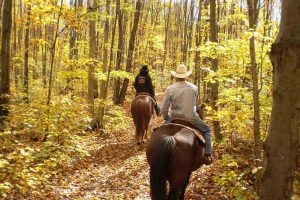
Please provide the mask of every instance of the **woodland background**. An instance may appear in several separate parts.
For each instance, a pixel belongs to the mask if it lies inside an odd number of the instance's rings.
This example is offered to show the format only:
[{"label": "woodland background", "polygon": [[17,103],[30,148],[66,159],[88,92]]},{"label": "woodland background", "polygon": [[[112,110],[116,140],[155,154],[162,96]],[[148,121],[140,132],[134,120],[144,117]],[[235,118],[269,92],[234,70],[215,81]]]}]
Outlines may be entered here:
[{"label": "woodland background", "polygon": [[[174,81],[170,75],[170,70],[175,69],[178,64],[184,63],[194,72],[189,80],[198,86],[200,96],[199,104],[205,104],[204,119],[213,127],[215,156],[216,160],[214,166],[196,174],[189,193],[190,199],[199,199],[201,194],[203,199],[258,199],[259,178],[262,174],[262,143],[265,139],[269,127],[272,104],[272,66],[269,56],[270,48],[278,32],[280,17],[280,3],[274,0],[88,0],[0,0],[0,18],[3,22],[0,28],[2,40],[1,63],[1,91],[0,176],[0,190],[2,198],[83,198],[101,197],[111,199],[150,198],[142,195],[150,192],[144,155],[133,146],[134,130],[129,112],[130,102],[134,95],[132,80],[144,63],[149,66],[159,100],[161,101],[164,89]],[[125,164],[119,160],[124,159],[129,166],[124,171],[142,170],[140,180],[134,172],[127,176],[122,173],[116,174],[115,178],[104,179]],[[106,180],[101,184],[96,185],[93,193],[80,184],[92,185],[89,180],[96,176]],[[159,125],[162,119],[157,118],[152,121],[152,127]],[[11,20],[5,17],[6,12],[11,12]],[[11,34],[11,38],[4,43],[7,34]],[[120,187],[112,186],[119,181],[122,183]],[[10,60],[9,68],[2,67]],[[105,167],[100,173],[96,168]],[[11,48],[6,49],[8,42]]]}]

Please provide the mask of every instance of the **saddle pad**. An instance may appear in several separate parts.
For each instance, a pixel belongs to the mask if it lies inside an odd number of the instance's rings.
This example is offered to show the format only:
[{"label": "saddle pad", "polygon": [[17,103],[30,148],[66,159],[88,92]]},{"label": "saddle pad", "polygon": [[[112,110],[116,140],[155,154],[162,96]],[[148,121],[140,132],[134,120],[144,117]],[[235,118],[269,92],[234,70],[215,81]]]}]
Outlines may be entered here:
[{"label": "saddle pad", "polygon": [[136,97],[134,98],[142,96],[146,96],[150,98],[154,104],[156,103],[152,97],[148,94],[143,92],[144,93],[138,93]]},{"label": "saddle pad", "polygon": [[205,144],[205,140],[203,134],[199,131],[190,127],[180,124],[174,123],[168,123],[163,125],[160,127],[170,125],[174,125],[189,129],[190,130],[191,130],[202,143]]}]

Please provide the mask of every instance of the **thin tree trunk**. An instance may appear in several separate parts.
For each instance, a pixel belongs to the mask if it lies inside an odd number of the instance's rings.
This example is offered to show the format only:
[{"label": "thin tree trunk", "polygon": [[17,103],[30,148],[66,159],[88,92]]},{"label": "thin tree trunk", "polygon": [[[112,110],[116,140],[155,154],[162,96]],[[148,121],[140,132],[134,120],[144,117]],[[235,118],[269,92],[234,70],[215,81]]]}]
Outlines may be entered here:
[{"label": "thin tree trunk", "polygon": [[265,153],[266,165],[262,181],[262,193],[261,198],[265,200],[287,200],[291,199],[293,188],[293,183],[296,164],[296,159],[298,155],[300,128],[300,71],[299,67],[300,43],[300,14],[299,10],[300,4],[300,0],[282,0],[282,7],[280,30],[276,40],[272,47],[271,54],[271,59],[273,66],[273,102],[271,120],[267,138],[264,147]]},{"label": "thin tree trunk", "polygon": [[[69,60],[78,59],[77,49],[76,48],[77,32],[75,28],[74,27],[70,27],[69,36]],[[66,86],[64,90],[67,95],[70,91],[72,93],[72,97],[74,95],[73,93],[74,89],[71,83],[71,81],[74,79],[69,77],[69,78],[66,79]],[[70,1],[70,8],[75,10],[76,13],[77,7],[77,1]],[[70,66],[69,70],[72,70],[72,67]]]},{"label": "thin tree trunk", "polygon": [[63,4],[63,0],[61,0],[60,8],[57,20],[55,33],[54,36],[54,40],[50,50],[51,55],[50,60],[50,70],[49,81],[48,90],[47,105],[49,106],[51,103],[52,85],[53,79],[54,58],[55,60],[56,45],[58,38],[60,34],[63,30],[62,29],[59,33],[59,26],[62,9]]},{"label": "thin tree trunk", "polygon": [[[123,60],[124,48],[124,41],[123,22],[123,14],[121,10],[121,5],[120,0],[117,0],[116,7],[116,13],[118,16],[118,28],[119,32],[118,43],[117,60],[115,70],[117,71],[121,69],[121,65]],[[113,98],[114,104],[117,104],[120,88],[120,80],[119,78],[115,78],[114,81],[114,93]]]},{"label": "thin tree trunk", "polygon": [[[200,69],[201,61],[200,52],[198,49],[195,54],[195,78],[194,83],[197,85],[198,89],[198,94],[199,98],[198,99],[198,103],[202,102],[201,101],[201,92],[200,94],[201,89],[200,84],[201,80],[200,76],[201,68]],[[200,0],[199,3],[199,7],[197,23],[196,28],[196,47],[198,48],[200,47],[202,38],[201,33],[201,22],[202,4],[202,0]],[[201,111],[202,113],[202,108]]]},{"label": "thin tree trunk", "polygon": [[[20,53],[22,51],[22,47],[23,41],[22,43],[23,37],[23,27],[19,27],[18,36],[18,49]],[[19,0],[19,5],[18,3],[19,7],[19,13],[20,17],[23,17],[23,5],[22,0]]]},{"label": "thin tree trunk", "polygon": [[188,27],[188,0],[185,0],[184,7],[184,23],[183,34],[183,38],[182,43],[183,41],[182,48],[182,61],[184,64],[187,60],[187,48],[188,50],[187,43],[187,39],[188,35],[187,37]]},{"label": "thin tree trunk", "polygon": [[[3,0],[0,0],[0,19],[2,22],[2,12]],[[2,26],[0,26],[0,37],[2,37]]]},{"label": "thin tree trunk", "polygon": [[[138,0],[136,3],[136,10],[134,18],[133,27],[131,33],[129,44],[127,60],[126,65],[126,70],[127,72],[131,72],[132,68],[132,62],[135,45],[135,40],[139,22],[140,15],[142,4],[141,0]],[[126,94],[129,82],[129,78],[125,78],[123,82],[123,83],[119,98],[118,99],[117,104],[123,104]]]},{"label": "thin tree trunk", "polygon": [[[14,34],[13,41],[13,53],[15,56],[18,52],[17,45],[17,25],[16,21],[17,17],[17,4],[16,0],[14,0],[13,3],[14,8],[13,25],[14,23],[13,30]],[[14,73],[14,78],[15,88],[16,90],[18,89],[19,79],[18,81],[19,75],[19,70],[17,64],[12,70]],[[1,11],[1,7],[0,5],[0,9]]]},{"label": "thin tree trunk", "polygon": [[[210,0],[210,38],[211,42],[218,42],[217,37],[217,31],[216,12],[216,0]],[[216,114],[218,112],[218,108],[217,104],[218,98],[219,83],[216,79],[216,82],[211,84],[211,93],[212,103],[212,107]],[[221,130],[220,121],[216,119],[212,121],[214,122],[213,123],[214,132],[215,136],[217,142],[218,141],[222,140]],[[211,60],[212,64],[212,70],[215,72],[219,71],[218,70],[218,60],[219,59],[215,58]]]},{"label": "thin tree trunk", "polygon": [[163,62],[161,70],[161,86],[163,85],[164,81],[164,73],[166,62],[167,57],[168,53],[167,55],[168,48],[167,50],[169,35],[169,25],[171,12],[172,4],[172,0],[170,0],[169,5],[168,13],[165,26],[165,36],[164,49]]},{"label": "thin tree trunk", "polygon": [[[110,0],[107,0],[106,3],[106,9],[107,17],[105,21],[104,30],[104,40],[103,57],[103,63],[102,72],[105,73],[107,72],[108,66],[108,62],[109,50],[108,46],[109,40],[109,34],[110,28],[109,24],[110,8]],[[105,96],[105,91],[104,93],[105,87],[105,81],[101,81],[100,92],[100,97],[103,99]]]},{"label": "thin tree trunk", "polygon": [[23,91],[25,94],[24,100],[27,104],[29,101],[28,97],[29,93],[29,70],[28,66],[29,52],[29,45],[30,25],[31,7],[31,5],[28,5],[27,10],[27,17],[25,33],[25,46],[24,63],[24,78],[23,87]]},{"label": "thin tree trunk", "polygon": [[0,12],[1,10],[0,15],[0,19],[2,16],[2,10],[3,0],[0,0]]},{"label": "thin tree trunk", "polygon": [[10,84],[10,41],[11,37],[12,19],[12,1],[10,0],[4,0],[3,16],[2,21],[2,30],[1,45],[0,60],[1,72],[0,93],[0,122],[3,123],[8,114],[8,109],[7,107],[9,102]]},{"label": "thin tree trunk", "polygon": [[[107,72],[108,66],[108,47],[107,47],[109,40],[109,25],[110,7],[110,0],[107,0],[106,3],[106,9],[107,17],[105,21],[104,35],[104,39],[103,58],[103,63],[102,72],[105,73]],[[99,113],[97,116],[97,123],[99,124],[100,128],[103,128],[103,121],[105,105],[106,91],[104,90],[106,90],[105,85],[106,87],[106,81],[104,80],[100,82],[100,97],[102,100],[99,107]]]},{"label": "thin tree trunk", "polygon": [[194,19],[195,21],[194,15],[195,1],[193,0],[191,0],[190,5],[190,10],[188,23],[188,27],[187,42],[187,60],[189,63],[191,55],[192,52],[188,50],[191,48],[193,39],[194,37],[193,33],[194,25]]},{"label": "thin tree trunk", "polygon": [[[93,20],[89,22],[89,57],[91,60],[88,65],[88,96],[89,112],[91,116],[92,120],[92,129],[94,129],[96,125],[95,122],[94,103],[94,82],[95,84],[94,77],[94,68],[96,56],[96,22],[97,21]],[[96,0],[89,0],[88,5],[89,12],[93,11],[92,10],[92,8],[96,7]]]},{"label": "thin tree trunk", "polygon": [[[260,106],[259,97],[258,78],[258,74],[256,56],[255,43],[255,39],[254,35],[250,38],[249,42],[249,46],[251,61],[251,72],[253,89],[252,93],[254,105],[253,106],[253,112],[254,126],[253,130],[254,136],[254,153],[255,157],[259,160],[257,163],[258,165],[261,161],[261,149],[260,128],[260,109],[259,111]],[[250,30],[254,32],[256,24],[256,21],[255,21],[257,9],[254,9],[254,7],[253,0],[247,0],[248,7],[249,21],[249,26]]]},{"label": "thin tree trunk", "polygon": [[[76,40],[76,29],[73,27],[71,27],[70,30],[69,47],[70,45],[69,50],[69,59],[72,60],[75,56]],[[74,8],[76,11],[76,8],[74,4],[74,2],[70,2],[71,9],[72,8]]]},{"label": "thin tree trunk", "polygon": [[46,77],[47,61],[47,44],[42,44],[42,76],[43,84],[44,88],[46,88],[47,82]]},{"label": "thin tree trunk", "polygon": [[107,77],[105,86],[105,90],[104,97],[106,101],[107,98],[108,88],[110,79],[110,75],[112,67],[113,59],[113,52],[115,40],[115,36],[117,20],[118,16],[116,15],[114,22],[113,28],[112,31],[112,35],[110,51],[110,58],[108,68]]}]

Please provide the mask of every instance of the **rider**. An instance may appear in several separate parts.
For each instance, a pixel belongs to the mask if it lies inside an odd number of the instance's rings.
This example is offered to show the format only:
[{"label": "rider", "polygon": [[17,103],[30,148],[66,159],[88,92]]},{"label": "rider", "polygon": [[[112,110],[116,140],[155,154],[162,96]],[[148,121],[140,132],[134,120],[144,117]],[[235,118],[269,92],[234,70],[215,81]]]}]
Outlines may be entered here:
[{"label": "rider", "polygon": [[[205,159],[204,163],[209,166],[212,162],[211,153],[211,131],[209,127],[201,120],[196,110],[198,94],[197,86],[191,83],[186,81],[186,79],[192,72],[187,70],[186,66],[184,64],[180,64],[175,71],[171,71],[171,74],[176,78],[176,82],[167,88],[165,94],[161,107],[161,113],[166,123],[170,123],[174,118],[179,117],[183,118],[193,123],[193,125],[203,133],[205,138]],[[170,106],[170,112],[168,111]]]},{"label": "rider", "polygon": [[140,70],[139,74],[136,77],[134,82],[134,86],[136,90],[136,95],[143,92],[148,93],[155,102],[155,105],[154,105],[157,116],[158,116],[160,112],[155,96],[154,86],[153,86],[151,77],[150,77],[148,68],[145,64]]}]

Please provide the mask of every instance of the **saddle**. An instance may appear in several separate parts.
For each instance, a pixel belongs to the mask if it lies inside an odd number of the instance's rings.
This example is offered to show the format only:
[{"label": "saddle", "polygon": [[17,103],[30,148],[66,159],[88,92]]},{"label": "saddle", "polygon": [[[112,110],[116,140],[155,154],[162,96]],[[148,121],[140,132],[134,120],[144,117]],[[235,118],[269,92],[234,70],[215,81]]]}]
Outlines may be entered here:
[{"label": "saddle", "polygon": [[202,131],[201,133],[198,129],[197,130],[194,126],[190,121],[183,119],[176,118],[172,120],[171,123],[170,123],[163,125],[163,126],[167,125],[172,124],[183,127],[184,128],[186,128],[192,131],[199,140],[201,142],[204,144],[205,144],[205,140]]},{"label": "saddle", "polygon": [[151,97],[149,93],[145,92],[139,92],[141,93],[137,93],[136,97],[141,96],[146,96],[150,97],[151,101],[152,99],[153,104],[157,104],[156,103],[152,97]]}]

